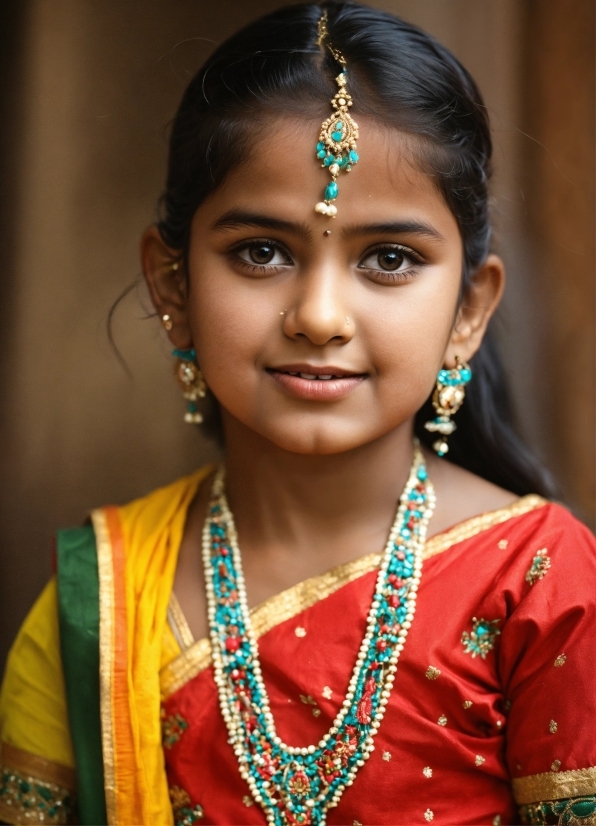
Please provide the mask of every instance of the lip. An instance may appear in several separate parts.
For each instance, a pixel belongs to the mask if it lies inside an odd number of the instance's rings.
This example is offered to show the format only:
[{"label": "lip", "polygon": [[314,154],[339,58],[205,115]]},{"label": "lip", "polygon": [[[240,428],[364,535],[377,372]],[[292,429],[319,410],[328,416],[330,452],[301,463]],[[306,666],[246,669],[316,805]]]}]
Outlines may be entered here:
[{"label": "lip", "polygon": [[[305,363],[282,365],[266,369],[270,376],[287,392],[296,398],[318,401],[334,401],[344,398],[366,379],[366,374],[360,373],[333,365],[316,365]],[[308,376],[330,376],[333,378],[304,378],[299,375],[290,374],[304,374]]]}]

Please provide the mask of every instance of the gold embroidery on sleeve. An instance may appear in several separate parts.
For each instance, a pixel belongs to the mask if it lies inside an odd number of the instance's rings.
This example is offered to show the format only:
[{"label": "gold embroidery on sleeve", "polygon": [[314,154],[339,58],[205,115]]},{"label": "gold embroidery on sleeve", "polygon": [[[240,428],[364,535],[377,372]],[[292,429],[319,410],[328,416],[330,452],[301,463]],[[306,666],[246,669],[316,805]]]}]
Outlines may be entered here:
[{"label": "gold embroidery on sleeve", "polygon": [[596,767],[567,771],[549,772],[512,779],[512,786],[515,799],[518,804],[535,803],[543,801],[571,798],[586,795],[592,795],[596,793]]},{"label": "gold embroidery on sleeve", "polygon": [[67,824],[72,822],[74,811],[75,772],[68,767],[54,763],[7,744],[2,744],[0,754],[0,819],[10,823],[35,824]]}]

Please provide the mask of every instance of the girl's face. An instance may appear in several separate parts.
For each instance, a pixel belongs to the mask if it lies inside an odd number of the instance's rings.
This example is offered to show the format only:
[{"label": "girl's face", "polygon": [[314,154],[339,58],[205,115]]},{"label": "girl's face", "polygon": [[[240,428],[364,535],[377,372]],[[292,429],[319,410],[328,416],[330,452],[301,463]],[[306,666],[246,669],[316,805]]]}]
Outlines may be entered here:
[{"label": "girl's face", "polygon": [[281,119],[262,136],[248,161],[231,173],[223,186],[205,201],[194,215],[188,261],[187,320],[189,334],[205,379],[223,408],[224,422],[234,420],[286,450],[303,454],[333,454],[357,448],[400,428],[410,433],[414,415],[428,397],[443,363],[453,367],[456,354],[466,361],[478,347],[484,327],[457,313],[462,269],[462,243],[457,224],[430,177],[418,169],[400,134],[360,122],[359,161],[350,174],[340,173],[336,219],[314,213],[330,174],[315,161],[316,125]]}]

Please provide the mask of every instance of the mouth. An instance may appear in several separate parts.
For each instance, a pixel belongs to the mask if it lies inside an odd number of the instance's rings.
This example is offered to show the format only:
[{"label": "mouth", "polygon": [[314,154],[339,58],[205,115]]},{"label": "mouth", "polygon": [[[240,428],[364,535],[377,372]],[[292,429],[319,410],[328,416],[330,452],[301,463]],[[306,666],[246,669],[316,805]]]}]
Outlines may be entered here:
[{"label": "mouth", "polygon": [[269,374],[286,392],[295,397],[312,400],[323,401],[332,401],[340,399],[346,396],[367,378],[367,374],[332,365],[292,364],[266,369]]}]

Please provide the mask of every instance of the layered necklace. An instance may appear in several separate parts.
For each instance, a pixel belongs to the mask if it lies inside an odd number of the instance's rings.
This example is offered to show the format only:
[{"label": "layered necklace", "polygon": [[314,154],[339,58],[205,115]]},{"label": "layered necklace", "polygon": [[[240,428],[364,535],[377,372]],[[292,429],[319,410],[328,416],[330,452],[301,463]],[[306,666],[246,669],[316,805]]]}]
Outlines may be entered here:
[{"label": "layered necklace", "polygon": [[422,564],[421,552],[436,499],[419,446],[415,445],[413,462],[385,548],[364,635],[345,698],[331,728],[317,744],[306,747],[287,746],[277,734],[261,670],[257,642],[252,629],[234,520],[226,499],[223,467],[216,474],[203,534],[203,556],[215,677],[221,710],[240,769],[255,801],[261,806],[269,823],[278,826],[324,826],[328,810],[337,806],[345,788],[352,785],[357,773],[370,755],[390,696],[399,657],[414,615]]}]

